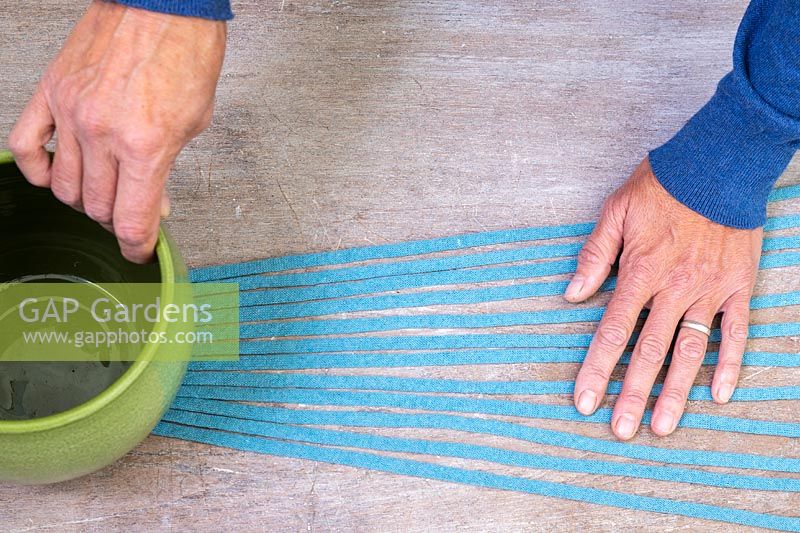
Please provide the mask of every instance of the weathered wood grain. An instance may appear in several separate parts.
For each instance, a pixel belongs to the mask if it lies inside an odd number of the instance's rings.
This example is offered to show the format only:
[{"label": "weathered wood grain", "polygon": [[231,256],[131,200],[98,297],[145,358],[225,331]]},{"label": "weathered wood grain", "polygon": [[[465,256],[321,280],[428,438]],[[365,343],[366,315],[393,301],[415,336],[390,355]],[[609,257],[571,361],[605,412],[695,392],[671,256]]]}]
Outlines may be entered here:
[{"label": "weathered wood grain", "polygon": [[[588,2],[338,1],[237,1],[214,125],[183,151],[168,187],[175,207],[168,225],[191,266],[500,228],[594,219],[604,196],[621,183],[648,149],[664,141],[712,94],[717,79],[730,67],[730,47],[746,2],[629,0]],[[6,530],[280,530],[503,530],[733,529],[714,523],[442,483],[297,460],[282,459],[152,437],[118,463],[86,478],[46,487],[0,487],[0,524]],[[0,90],[5,104],[0,112],[0,138],[6,137],[47,62],[84,7],[77,2],[0,0]],[[800,499],[793,495],[748,493],[615,478],[528,471],[521,475],[796,515]],[[637,441],[670,446],[758,452],[800,457],[797,441],[683,430],[668,440],[658,440],[645,429]],[[478,367],[400,369],[381,374],[497,379],[571,379],[577,368],[571,365],[515,365]],[[797,421],[797,402],[772,402],[768,405],[690,406],[691,410]],[[800,372],[775,369],[746,369],[743,381],[752,386],[797,382]],[[796,289],[797,270],[764,273],[759,284],[760,292]],[[562,427],[608,438],[607,427],[532,421],[542,427]],[[798,349],[796,340],[753,342],[752,349]],[[519,309],[563,306],[554,298],[513,304]],[[757,321],[796,318],[797,309],[754,316]],[[526,450],[518,442],[486,437],[470,441]],[[443,432],[392,431],[427,438],[464,438]],[[784,176],[785,183],[800,181],[796,164]],[[776,206],[773,213],[797,211],[798,203]],[[578,453],[544,447],[544,451],[574,456]],[[514,469],[483,465],[490,470],[515,473]],[[563,330],[585,331],[579,324]]]}]

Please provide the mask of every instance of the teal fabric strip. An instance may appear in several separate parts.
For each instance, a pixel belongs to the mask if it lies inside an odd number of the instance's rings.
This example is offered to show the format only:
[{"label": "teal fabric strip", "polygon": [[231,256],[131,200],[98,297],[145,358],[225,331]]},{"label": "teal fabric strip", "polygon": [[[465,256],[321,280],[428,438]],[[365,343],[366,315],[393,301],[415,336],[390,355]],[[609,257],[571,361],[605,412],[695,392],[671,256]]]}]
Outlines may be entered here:
[{"label": "teal fabric strip", "polygon": [[649,479],[727,488],[765,491],[800,492],[800,479],[768,477],[710,472],[694,469],[665,466],[653,466],[634,463],[613,462],[595,459],[578,459],[535,453],[519,452],[496,447],[441,441],[381,436],[348,431],[301,427],[258,421],[237,419],[193,412],[170,410],[165,414],[164,421],[216,430],[228,431],[262,437],[315,444],[388,452],[410,453],[419,455],[442,456],[491,462],[509,466],[557,471]]},{"label": "teal fabric strip", "polygon": [[[437,290],[408,294],[397,294],[357,297],[335,300],[327,300],[253,307],[241,307],[240,312],[240,321],[247,322],[279,319],[302,318],[351,312],[371,311],[410,307],[421,307],[435,305],[469,304],[544,296],[552,296],[562,294],[568,282],[539,282],[537,283],[525,283],[506,286],[457,290]],[[601,290],[611,290],[615,285],[615,279],[606,282]]]},{"label": "teal fabric strip", "polygon": [[[568,282],[547,282],[523,283],[507,286],[453,290],[437,290],[406,294],[392,294],[281,304],[249,306],[245,298],[240,311],[240,320],[244,322],[263,321],[281,319],[303,318],[351,312],[372,311],[398,308],[440,305],[469,304],[537,297],[562,295]],[[762,269],[778,268],[800,264],[800,252],[783,252],[763,256],[760,265]],[[609,278],[599,290],[604,291],[614,290],[617,278]]]},{"label": "teal fabric strip", "polygon": [[[195,385],[279,389],[323,389],[368,390],[402,392],[470,394],[503,395],[569,395],[573,393],[574,381],[487,381],[414,378],[389,376],[353,376],[306,374],[287,374],[236,372],[188,372],[183,385]],[[735,390],[731,400],[736,401],[800,400],[800,386],[779,386],[774,387],[740,387]],[[690,389],[688,399],[695,401],[714,401],[709,386],[695,386]],[[607,394],[620,394],[623,382],[611,381],[607,389]],[[663,384],[655,384],[649,394],[654,397],[660,394]]]},{"label": "teal fabric strip", "polygon": [[[561,309],[525,312],[504,313],[466,314],[456,315],[450,314],[398,316],[385,316],[373,318],[329,319],[258,323],[245,323],[240,326],[241,338],[329,335],[335,335],[413,329],[471,329],[507,326],[525,326],[547,324],[599,321],[605,308],[593,308]],[[762,309],[781,306],[800,305],[800,291],[795,292],[756,296],[751,301],[751,309]]]},{"label": "teal fabric strip", "polygon": [[[264,299],[262,303],[276,303],[380,292],[412,286],[477,282],[490,278],[488,273],[461,280],[454,274],[442,277],[418,275],[447,271],[532,260],[575,256],[584,242],[572,243],[485,252],[445,257],[334,268],[319,271],[282,274],[245,276],[236,279],[242,291],[248,290],[274,288]],[[494,269],[494,279],[508,279],[563,274],[573,272],[577,264],[575,258],[525,265],[525,269]],[[800,236],[766,237],[763,244],[763,252],[776,251],[800,247]],[[792,224],[785,227],[800,227],[800,217],[792,216]],[[343,283],[332,287],[307,287],[333,283]],[[402,277],[395,280],[376,280],[384,277]],[[298,294],[306,295],[299,300]]]},{"label": "teal fabric strip", "polygon": [[[210,387],[185,385],[178,390],[178,397],[242,401],[307,404],[312,405],[334,405],[352,407],[386,407],[467,413],[475,413],[610,424],[612,410],[607,408],[598,409],[593,415],[584,416],[577,412],[573,406],[567,406],[492,399],[479,399],[466,397],[432,396],[412,394],[397,394],[381,392],[361,392],[285,389],[242,389],[234,387]],[[800,423],[765,421],[691,413],[685,413],[679,423],[679,427],[796,438],[800,436]],[[647,410],[642,420],[642,424],[649,424],[652,412]]]},{"label": "teal fabric strip", "polygon": [[[432,258],[341,267],[317,271],[282,274],[248,276],[235,279],[241,290],[310,286],[324,284],[359,281],[389,277],[407,276],[444,271],[463,269],[538,259],[551,259],[576,256],[583,243],[571,243],[510,250],[505,250]],[[551,261],[529,265],[530,277],[560,274],[576,262],[574,258],[570,260]],[[409,276],[408,280],[415,280]]]},{"label": "teal fabric strip", "polygon": [[788,229],[800,226],[800,214],[788,214],[790,215],[785,215],[768,218],[763,230],[767,232]]},{"label": "teal fabric strip", "polygon": [[[425,335],[408,335],[398,336],[311,338],[296,340],[263,340],[257,341],[243,340],[240,344],[240,354],[245,355],[282,354],[304,354],[328,352],[386,351],[441,350],[474,349],[533,348],[548,348],[569,347],[582,348],[589,347],[593,334],[502,334]],[[777,323],[749,326],[749,339],[770,338],[800,335],[800,323]],[[718,329],[711,332],[710,342],[719,342],[721,335]],[[635,342],[637,335],[631,337],[631,343]]]},{"label": "teal fabric strip", "polygon": [[[510,266],[436,271],[420,274],[401,275],[340,283],[324,284],[314,286],[279,288],[246,292],[241,292],[240,305],[244,307],[347,297],[357,295],[379,293],[440,285],[450,285],[521,279],[571,273],[577,266],[576,259]],[[800,247],[800,236],[768,238],[764,244],[771,250],[781,250]],[[252,288],[240,283],[240,290]]]},{"label": "teal fabric strip", "polygon": [[472,269],[439,271],[417,274],[402,275],[331,284],[326,284],[304,287],[277,288],[277,289],[242,292],[240,296],[240,305],[244,307],[348,297],[357,295],[381,293],[440,285],[456,285],[541,277],[574,272],[578,261],[571,259],[560,261],[499,267],[495,266]]},{"label": "teal fabric strip", "polygon": [[300,369],[397,367],[444,366],[483,364],[550,363],[581,363],[584,359],[587,351],[572,349],[532,349],[528,350],[476,350],[378,354],[363,353],[292,355],[243,356],[237,361],[191,361],[188,369],[196,371],[219,370],[277,370]]},{"label": "teal fabric strip", "polygon": [[[257,274],[378,259],[384,259],[426,254],[473,247],[588,235],[594,227],[594,222],[566,225],[493,231],[414,241],[307,254],[303,254],[272,258],[234,264],[210,266],[195,269],[190,272],[190,279],[195,282],[219,280]],[[775,201],[800,197],[800,193],[793,187],[784,187],[773,191]],[[781,229],[792,222],[792,215],[768,219],[765,230]]]},{"label": "teal fabric strip", "polygon": [[175,424],[163,421],[154,429],[154,434],[272,455],[306,459],[419,477],[506,490],[516,491],[616,507],[674,514],[788,531],[800,531],[800,518],[764,514],[738,509],[615,492],[611,491],[488,473],[378,455],[373,453],[327,448],[311,445],[279,441]]},{"label": "teal fabric strip", "polygon": [[415,329],[471,329],[506,326],[529,326],[534,325],[599,321],[605,308],[585,308],[583,309],[562,309],[526,312],[488,314],[455,314],[390,316],[370,318],[328,319],[259,323],[245,323],[240,326],[240,333],[242,338],[336,335]]},{"label": "teal fabric strip", "polygon": [[192,282],[219,280],[247,275],[363,261],[411,256],[482,246],[588,235],[594,226],[593,222],[565,225],[492,231],[430,239],[346,249],[334,251],[277,257],[236,264],[212,266],[195,269],[189,274]]},{"label": "teal fabric strip", "polygon": [[798,248],[800,247],[800,235],[792,235],[788,236],[765,237],[763,241],[762,251],[767,252]]},{"label": "teal fabric strip", "polygon": [[[469,350],[404,353],[355,353],[333,354],[246,356],[235,362],[211,361],[195,361],[190,363],[189,369],[193,371],[253,370],[287,370],[341,368],[382,368],[500,364],[541,363],[581,363],[585,358],[586,350],[570,349],[531,349],[515,350]],[[800,354],[775,352],[745,352],[742,364],[746,366],[776,367],[793,368],[800,367]],[[708,352],[702,365],[716,365],[718,360],[718,352]],[[630,352],[626,352],[619,362],[627,365],[630,359]],[[670,363],[669,355],[664,364]]]},{"label": "teal fabric strip", "polygon": [[296,425],[390,428],[433,429],[499,436],[526,442],[571,449],[586,452],[673,464],[750,469],[786,473],[800,473],[800,459],[753,454],[702,450],[663,448],[627,442],[589,437],[578,434],[492,419],[451,414],[429,413],[392,413],[371,411],[290,409],[286,408],[248,405],[234,402],[177,397],[170,409],[226,416],[232,419],[253,420]]},{"label": "teal fabric strip", "polygon": [[794,185],[780,187],[773,189],[768,198],[768,202],[776,202],[785,200],[794,199],[800,197],[800,184]]}]

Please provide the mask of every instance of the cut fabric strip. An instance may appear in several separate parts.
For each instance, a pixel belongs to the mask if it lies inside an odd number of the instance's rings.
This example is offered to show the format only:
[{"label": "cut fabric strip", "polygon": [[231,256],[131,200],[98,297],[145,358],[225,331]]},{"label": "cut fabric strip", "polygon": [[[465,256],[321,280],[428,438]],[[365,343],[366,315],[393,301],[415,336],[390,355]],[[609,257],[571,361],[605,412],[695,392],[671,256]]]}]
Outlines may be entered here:
[{"label": "cut fabric strip", "polygon": [[[242,324],[240,329],[242,338],[329,335],[335,335],[413,329],[472,329],[511,326],[530,326],[534,325],[599,321],[602,316],[604,307],[579,309],[561,309],[525,312],[469,314],[455,315],[450,314],[397,316],[383,316],[375,318],[330,319]],[[751,301],[752,310],[793,305],[800,305],[800,291],[795,292],[756,296]]]},{"label": "cut fabric strip", "polygon": [[[378,407],[412,409],[437,412],[480,413],[484,414],[609,424],[611,420],[612,409],[600,408],[593,415],[585,416],[577,412],[573,406],[567,406],[492,399],[479,399],[466,397],[432,396],[413,394],[398,394],[382,392],[368,392],[285,389],[278,390],[262,389],[245,389],[233,387],[212,387],[184,385],[178,390],[178,397],[258,402],[357,407]],[[677,426],[688,428],[794,438],[800,437],[800,423],[780,422],[728,417],[695,413],[685,413]],[[652,412],[647,410],[641,422],[649,425]]]},{"label": "cut fabric strip", "polygon": [[522,441],[614,456],[676,464],[747,469],[791,473],[800,473],[800,459],[763,455],[700,450],[662,448],[627,442],[611,441],[577,434],[491,419],[462,415],[430,413],[393,413],[370,411],[294,409],[247,405],[233,402],[177,397],[171,409],[225,416],[230,418],[299,425],[390,428],[434,429],[499,436]]},{"label": "cut fabric strip", "polygon": [[[594,222],[567,225],[494,231],[391,244],[386,244],[326,252],[278,257],[235,264],[212,266],[195,269],[190,272],[190,279],[195,282],[219,280],[248,275],[319,266],[348,263],[377,259],[388,259],[482,246],[588,235],[594,227]],[[789,186],[775,189],[770,197],[771,202],[800,198],[800,186]],[[765,230],[777,229],[768,220]]]},{"label": "cut fabric strip", "polygon": [[163,422],[159,422],[153,434],[272,455],[305,459],[431,479],[541,495],[623,508],[674,514],[788,531],[800,531],[800,518],[759,513],[738,509],[608,491],[559,483],[488,473],[378,455],[373,453],[335,449],[297,443],[291,443]]},{"label": "cut fabric strip", "polygon": [[[326,375],[298,371],[331,368],[382,368],[529,363],[582,363],[591,334],[529,332],[500,333],[487,328],[597,322],[605,309],[598,307],[488,313],[394,315],[385,311],[443,305],[466,305],[562,295],[567,282],[539,279],[575,271],[575,257],[594,224],[506,230],[269,259],[197,269],[190,274],[194,281],[232,280],[240,283],[240,361],[193,361],[176,400],[154,433],[239,449],[590,502],[790,530],[800,530],[800,519],[690,502],[648,497],[489,473],[476,468],[452,468],[429,462],[433,456],[523,468],[668,481],[737,490],[799,492],[800,477],[710,472],[696,467],[720,467],[800,474],[800,458],[656,447],[607,440],[529,426],[526,418],[598,424],[610,422],[611,409],[603,408],[586,418],[571,406],[497,398],[503,395],[571,395],[573,381],[498,381],[376,375]],[[388,436],[362,432],[355,428],[403,428],[458,432],[464,439],[484,435],[644,461],[661,461],[661,465],[548,455],[527,447],[519,451],[469,442]],[[686,413],[678,425],[685,428],[786,438],[800,438],[800,423]],[[800,235],[766,235],[760,269],[800,266]],[[732,401],[800,400],[800,386],[762,387],[736,388]],[[800,367],[800,353],[746,352],[744,365]],[[753,324],[749,335],[757,340],[800,336],[800,323]],[[800,305],[800,291],[757,296],[750,301],[752,310]],[[800,228],[800,214],[771,217],[764,228],[768,232]],[[774,191],[772,201],[800,197],[800,185]],[[710,401],[710,387],[694,386],[688,395],[691,400]],[[380,317],[332,318],[334,314],[383,311]],[[444,334],[395,334],[402,330],[451,330]],[[250,370],[298,370],[292,374],[255,373]],[[393,453],[417,454],[426,460],[398,459]],[[716,364],[718,353],[707,353],[703,365]],[[608,393],[619,394],[621,382],[610,382]],[[611,277],[600,290],[614,290],[616,280]],[[627,351],[619,362],[627,365],[632,355]],[[487,282],[496,286],[454,287]],[[375,332],[387,335],[345,337]],[[650,394],[659,394],[663,385],[656,385]],[[279,407],[241,403],[286,404]],[[649,423],[652,413],[647,411],[642,423]],[[718,329],[709,340],[720,341]],[[491,417],[510,417],[520,421],[500,420]],[[477,249],[498,244],[502,249]]]},{"label": "cut fabric strip", "polygon": [[[245,307],[346,297],[364,294],[380,293],[439,285],[454,285],[531,278],[574,272],[578,261],[571,259],[559,261],[503,267],[464,269],[458,267],[419,274],[397,275],[357,281],[301,287],[291,287],[245,292],[240,295],[240,306]],[[765,239],[765,250],[782,250],[800,247],[800,236]],[[241,290],[252,288],[252,284],[239,282]],[[484,260],[478,266],[492,265]],[[465,256],[458,256],[450,259],[457,259]],[[498,260],[502,263],[511,261]]]},{"label": "cut fabric strip", "polygon": [[513,451],[495,447],[429,440],[379,436],[347,431],[300,427],[259,421],[237,419],[186,411],[171,410],[164,416],[164,421],[261,437],[323,445],[389,452],[411,453],[421,455],[443,456],[491,462],[509,466],[600,475],[619,476],[668,481],[726,488],[766,491],[800,492],[800,479],[767,477],[710,472],[694,469],[606,461],[593,459],[589,460]]},{"label": "cut fabric strip", "polygon": [[[577,243],[550,245],[468,254],[446,257],[344,267],[311,272],[303,272],[286,274],[258,275],[235,278],[242,290],[274,288],[272,302],[264,300],[263,304],[302,300],[287,300],[288,296],[298,298],[294,291],[298,291],[300,287],[358,281],[363,283],[339,286],[340,295],[387,291],[402,285],[401,280],[384,280],[379,283],[376,278],[407,276],[404,281],[415,286],[425,286],[426,280],[429,285],[455,283],[453,275],[444,278],[428,277],[411,277],[414,275],[447,271],[525,261],[575,256],[583,245],[583,241]],[[526,269],[510,270],[495,270],[495,279],[511,279],[503,276],[514,275],[519,278],[562,274],[574,271],[577,262],[573,259],[526,265]],[[765,237],[763,245],[764,253],[800,247],[800,236]],[[784,229],[800,227],[800,217],[792,216],[774,220],[775,225]],[[315,287],[317,292],[308,291],[305,300],[328,296],[323,287]],[[483,278],[477,277],[474,281],[482,281],[487,275]],[[469,283],[468,278],[457,283]],[[283,292],[277,291],[281,288],[291,289]],[[363,282],[371,279],[372,284]]]},{"label": "cut fabric strip", "polygon": [[[440,305],[458,305],[549,296],[560,296],[568,286],[566,280],[557,282],[538,282],[486,288],[437,290],[406,294],[389,294],[283,304],[261,305],[252,305],[245,296],[249,293],[243,293],[240,314],[241,322],[248,322],[311,317],[344,313]],[[800,264],[800,252],[784,252],[762,256],[760,269],[778,268]],[[611,277],[598,289],[602,292],[613,290],[616,285],[616,278]]]},{"label": "cut fabric strip", "polygon": [[[184,381],[184,385],[222,386],[267,389],[340,389],[345,390],[467,394],[504,395],[572,395],[574,381],[485,381],[417,378],[386,376],[350,376],[309,374],[275,374],[236,372],[189,372]],[[738,387],[733,394],[731,401],[767,401],[800,399],[800,386],[779,386],[775,387]],[[695,386],[690,389],[688,399],[694,401],[713,401],[710,386]],[[623,382],[611,381],[607,389],[608,394],[620,394]],[[649,394],[654,397],[660,395],[662,384],[655,384]]]},{"label": "cut fabric strip", "polygon": [[[440,366],[548,363],[582,363],[586,355],[586,350],[570,349],[546,349],[506,350],[475,350],[437,351],[409,353],[350,353],[295,355],[246,356],[235,362],[211,361],[200,361],[190,362],[189,371],[250,370],[285,370],[339,368],[382,368]],[[800,354],[775,352],[745,352],[742,364],[748,366],[795,368],[800,366]],[[718,352],[708,352],[703,360],[702,365],[716,365],[718,361]],[[625,352],[620,360],[623,365],[630,361],[631,352]],[[670,356],[665,359],[665,364],[669,364]]]},{"label": "cut fabric strip", "polygon": [[588,235],[594,226],[593,222],[568,225],[517,229],[478,233],[392,244],[386,244],[327,252],[304,254],[266,259],[243,263],[205,267],[193,270],[189,276],[193,282],[218,280],[248,275],[328,265],[350,263],[378,259],[385,259],[428,254],[459,249],[500,244],[541,240]]},{"label": "cut fabric strip", "polygon": [[[412,335],[396,336],[315,338],[296,340],[275,340],[253,341],[243,339],[239,346],[242,355],[278,354],[301,354],[329,352],[441,350],[521,348],[554,348],[563,347],[584,348],[589,347],[593,334],[501,334],[425,335]],[[749,329],[749,337],[755,339],[800,335],[800,323],[751,325]],[[711,331],[710,342],[720,342],[721,335],[719,329]],[[634,333],[629,342],[634,343],[638,336]]]}]

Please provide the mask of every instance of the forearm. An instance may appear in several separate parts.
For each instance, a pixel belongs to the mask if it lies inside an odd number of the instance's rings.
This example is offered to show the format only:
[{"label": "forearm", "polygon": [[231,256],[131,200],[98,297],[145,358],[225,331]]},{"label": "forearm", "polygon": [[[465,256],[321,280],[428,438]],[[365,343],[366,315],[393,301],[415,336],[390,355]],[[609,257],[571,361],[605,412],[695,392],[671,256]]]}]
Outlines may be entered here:
[{"label": "forearm", "polygon": [[650,163],[654,173],[663,187],[682,203],[711,220],[725,225],[742,228],[754,228],[764,224],[767,195],[800,145],[800,17],[800,4],[792,0],[754,0],[749,7],[738,31],[733,55],[734,69],[721,80],[714,96],[670,141],[650,153]]}]

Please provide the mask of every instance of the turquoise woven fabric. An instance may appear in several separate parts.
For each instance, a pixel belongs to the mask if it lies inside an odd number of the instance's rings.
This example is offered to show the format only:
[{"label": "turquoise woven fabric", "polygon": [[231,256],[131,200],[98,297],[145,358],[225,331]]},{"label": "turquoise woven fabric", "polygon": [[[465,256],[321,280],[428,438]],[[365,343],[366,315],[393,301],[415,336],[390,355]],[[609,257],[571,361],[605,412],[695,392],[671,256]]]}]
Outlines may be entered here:
[{"label": "turquoise woven fabric", "polygon": [[[564,334],[559,324],[594,324],[602,317],[603,306],[552,306],[566,285],[560,277],[574,270],[575,258],[592,223],[489,232],[200,268],[190,273],[193,281],[235,280],[241,285],[241,359],[235,362],[194,361],[170,410],[156,428],[154,434],[272,455],[293,457],[464,484],[780,530],[800,531],[800,516],[783,516],[699,502],[649,496],[487,472],[479,466],[454,467],[437,463],[437,459],[449,458],[530,469],[637,478],[707,486],[731,491],[800,492],[800,458],[641,445],[585,436],[572,431],[538,428],[535,421],[547,419],[589,424],[608,424],[612,411],[604,407],[588,418],[577,413],[569,401],[572,381],[432,379],[426,367],[450,367],[456,377],[463,365],[574,364],[583,361],[591,334]],[[774,438],[800,438],[800,422],[722,416],[710,410],[685,413],[678,426],[718,434],[743,433]],[[800,265],[800,215],[769,218],[761,269],[779,269]],[[800,401],[800,386],[738,387],[733,402]],[[755,311],[800,305],[799,287],[781,287],[772,293],[756,295],[750,305]],[[800,354],[748,350],[744,365],[800,368]],[[800,323],[753,323],[749,334],[754,338],[782,340],[800,335]],[[404,438],[363,432],[363,428],[458,432],[459,439]],[[525,442],[525,452],[473,443],[477,434]],[[775,190],[770,199],[776,202],[800,197],[800,185]],[[587,457],[571,458],[543,452],[543,445],[582,451]],[[693,386],[690,400],[711,402],[709,386]],[[703,364],[714,365],[718,357],[712,346]],[[608,394],[620,393],[620,381],[610,383]],[[402,367],[417,373],[393,375],[391,370]],[[395,453],[413,454],[414,459],[396,457]],[[602,290],[614,289],[613,276]],[[520,302],[535,310],[519,311]],[[619,363],[629,363],[629,351]],[[319,372],[336,368],[335,375]]]}]

